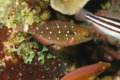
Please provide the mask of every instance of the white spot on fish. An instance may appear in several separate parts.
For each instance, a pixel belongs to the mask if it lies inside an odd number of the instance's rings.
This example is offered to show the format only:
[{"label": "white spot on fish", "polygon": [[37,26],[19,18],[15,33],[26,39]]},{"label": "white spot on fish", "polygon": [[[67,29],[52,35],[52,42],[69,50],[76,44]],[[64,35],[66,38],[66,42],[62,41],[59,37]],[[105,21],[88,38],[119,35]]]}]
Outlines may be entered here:
[{"label": "white spot on fish", "polygon": [[45,28],[48,30],[48,27]]},{"label": "white spot on fish", "polygon": [[59,66],[61,66],[60,62],[58,65]]},{"label": "white spot on fish", "polygon": [[66,33],[66,38],[68,36]]},{"label": "white spot on fish", "polygon": [[72,39],[74,39],[73,36]]},{"label": "white spot on fish", "polygon": [[68,26],[65,25],[64,27],[66,28]]},{"label": "white spot on fish", "polygon": [[74,26],[71,26],[71,28],[74,28]]},{"label": "white spot on fish", "polygon": [[48,37],[49,40],[51,37]]},{"label": "white spot on fish", "polygon": [[43,33],[43,31],[40,32]]},{"label": "white spot on fish", "polygon": [[59,26],[56,27],[59,28]]},{"label": "white spot on fish", "polygon": [[45,78],[43,75],[42,78]]},{"label": "white spot on fish", "polygon": [[68,38],[65,39],[68,40]]},{"label": "white spot on fish", "polygon": [[76,32],[73,33],[76,35]]},{"label": "white spot on fish", "polygon": [[58,31],[59,35],[61,32],[62,31]]},{"label": "white spot on fish", "polygon": [[59,40],[59,38],[56,39]]},{"label": "white spot on fish", "polygon": [[27,24],[25,24],[24,27],[24,31],[27,32],[29,28]]},{"label": "white spot on fish", "polygon": [[67,31],[68,34],[70,31]]},{"label": "white spot on fish", "polygon": [[38,27],[36,27],[36,30],[38,30]]},{"label": "white spot on fish", "polygon": [[50,33],[51,34],[52,34],[51,30]]},{"label": "white spot on fish", "polygon": [[42,35],[39,36],[42,37]]}]

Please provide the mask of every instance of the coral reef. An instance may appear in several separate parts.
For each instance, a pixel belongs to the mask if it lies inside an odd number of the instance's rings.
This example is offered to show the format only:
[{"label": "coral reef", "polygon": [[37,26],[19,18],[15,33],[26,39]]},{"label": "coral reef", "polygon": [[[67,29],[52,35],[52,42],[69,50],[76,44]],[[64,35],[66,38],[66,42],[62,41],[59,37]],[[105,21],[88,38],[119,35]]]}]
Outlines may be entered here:
[{"label": "coral reef", "polygon": [[[0,13],[1,17],[0,15],[0,22],[6,25],[7,26],[9,27],[7,28],[12,28],[21,27],[25,25],[25,24],[32,25],[34,23],[41,23],[39,22],[47,20],[50,18],[50,14],[47,10],[46,12],[46,9],[41,9],[41,7],[43,7],[42,5],[40,8],[39,4],[38,6],[34,5],[36,3],[38,3],[44,5],[45,1],[42,2],[38,0],[37,2],[37,0],[33,2],[35,3],[33,4],[28,3],[31,1],[26,1],[22,0],[24,1],[18,0],[10,0],[2,1],[4,0],[0,1],[1,5],[0,6],[1,6]],[[48,1],[45,2],[48,3]]]}]

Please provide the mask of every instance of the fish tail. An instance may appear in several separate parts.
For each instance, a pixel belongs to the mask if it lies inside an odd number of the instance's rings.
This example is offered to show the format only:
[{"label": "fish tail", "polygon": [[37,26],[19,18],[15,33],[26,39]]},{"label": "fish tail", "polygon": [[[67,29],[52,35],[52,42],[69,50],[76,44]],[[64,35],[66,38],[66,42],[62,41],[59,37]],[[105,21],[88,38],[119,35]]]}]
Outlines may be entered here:
[{"label": "fish tail", "polygon": [[87,21],[87,19],[85,17],[86,15],[93,14],[88,11],[84,9],[81,9],[81,10],[77,12],[74,16],[76,20],[83,21]]}]

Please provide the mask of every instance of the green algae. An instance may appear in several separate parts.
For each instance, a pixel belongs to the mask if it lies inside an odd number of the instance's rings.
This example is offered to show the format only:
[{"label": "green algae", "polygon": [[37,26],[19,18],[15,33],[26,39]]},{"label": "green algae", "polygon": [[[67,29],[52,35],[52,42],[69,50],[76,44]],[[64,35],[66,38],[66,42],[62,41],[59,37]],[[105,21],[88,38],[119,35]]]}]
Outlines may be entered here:
[{"label": "green algae", "polygon": [[107,9],[111,7],[111,5],[112,5],[110,0],[108,1],[104,4],[101,4],[102,9]]},{"label": "green algae", "polygon": [[[43,5],[41,6],[34,6],[36,7],[35,9],[31,7],[34,7],[32,6],[30,7],[28,3],[24,0],[20,1],[22,0],[0,0],[0,22],[4,24],[9,28],[12,28],[23,27],[25,24],[30,25],[39,23],[43,20],[39,17],[41,12],[41,7],[47,7],[44,9],[47,9],[48,4],[49,0],[41,1],[39,2]],[[47,19],[50,18],[49,15]],[[44,22],[46,19],[43,19]],[[44,14],[43,12],[42,16]],[[50,14],[49,12],[48,15]],[[44,18],[43,16],[42,18]]]}]

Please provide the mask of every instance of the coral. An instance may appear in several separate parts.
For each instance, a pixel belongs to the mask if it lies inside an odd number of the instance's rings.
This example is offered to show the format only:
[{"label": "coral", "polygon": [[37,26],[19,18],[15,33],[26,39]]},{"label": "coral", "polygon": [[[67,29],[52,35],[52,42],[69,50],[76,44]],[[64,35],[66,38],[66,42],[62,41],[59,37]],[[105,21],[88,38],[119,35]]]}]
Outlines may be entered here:
[{"label": "coral", "polygon": [[[24,26],[25,24],[32,25],[34,23],[38,23],[43,20],[44,21],[49,19],[51,17],[49,16],[50,14],[49,12],[45,12],[45,10],[42,14],[41,12],[40,5],[37,6],[33,5],[32,5],[29,7],[30,4],[24,1],[16,0],[17,1],[12,0],[4,1],[2,0],[0,3],[4,5],[0,5],[1,6],[0,13],[1,17],[0,15],[0,22],[4,24],[9,28],[13,28],[20,27]],[[38,17],[41,15],[49,15],[45,17]],[[44,3],[48,3],[48,1],[44,1]],[[40,1],[36,1],[39,3],[40,3]],[[42,1],[41,3],[43,3]],[[33,8],[34,7],[36,8]]]},{"label": "coral", "polygon": [[36,21],[33,21],[37,19],[34,18],[34,16],[36,13],[36,11],[34,10],[31,11],[28,7],[27,3],[23,2],[20,4],[19,2],[19,5],[14,7],[15,8],[11,9],[7,16],[5,17],[4,21],[1,22],[7,25],[5,26],[8,26],[8,28],[14,28],[23,26],[24,24],[28,24],[29,25],[34,24],[32,23]]},{"label": "coral", "polygon": [[46,58],[49,59],[54,58],[55,60],[56,56],[49,54],[46,55],[44,54],[43,53],[49,50],[45,47],[47,46],[43,46],[43,49],[42,50],[37,52],[38,57],[38,61],[42,64],[44,64],[46,61],[45,62]]},{"label": "coral", "polygon": [[0,0],[0,18],[1,16],[0,23],[8,13],[11,8],[13,3],[15,0]]},{"label": "coral", "polygon": [[60,79],[64,74],[65,69],[66,71],[66,65],[63,65],[65,64],[61,61],[59,61],[55,59],[48,59],[46,63],[41,65],[38,61],[34,61],[30,64],[20,63],[12,65],[9,65],[12,63],[8,62],[10,63],[7,63],[7,67],[5,69],[4,67],[2,71],[0,71],[0,77],[1,77],[0,79],[3,80],[10,80],[8,79],[15,80],[20,80],[18,79],[25,80],[23,79],[28,80],[38,80],[36,79],[41,80],[60,80]]},{"label": "coral", "polygon": [[[81,0],[50,0],[50,4],[53,9],[62,13],[62,14],[73,15],[77,12],[82,8],[86,5],[85,4],[90,0],[83,0],[85,1]],[[58,7],[58,5],[59,5],[59,6]]]}]

